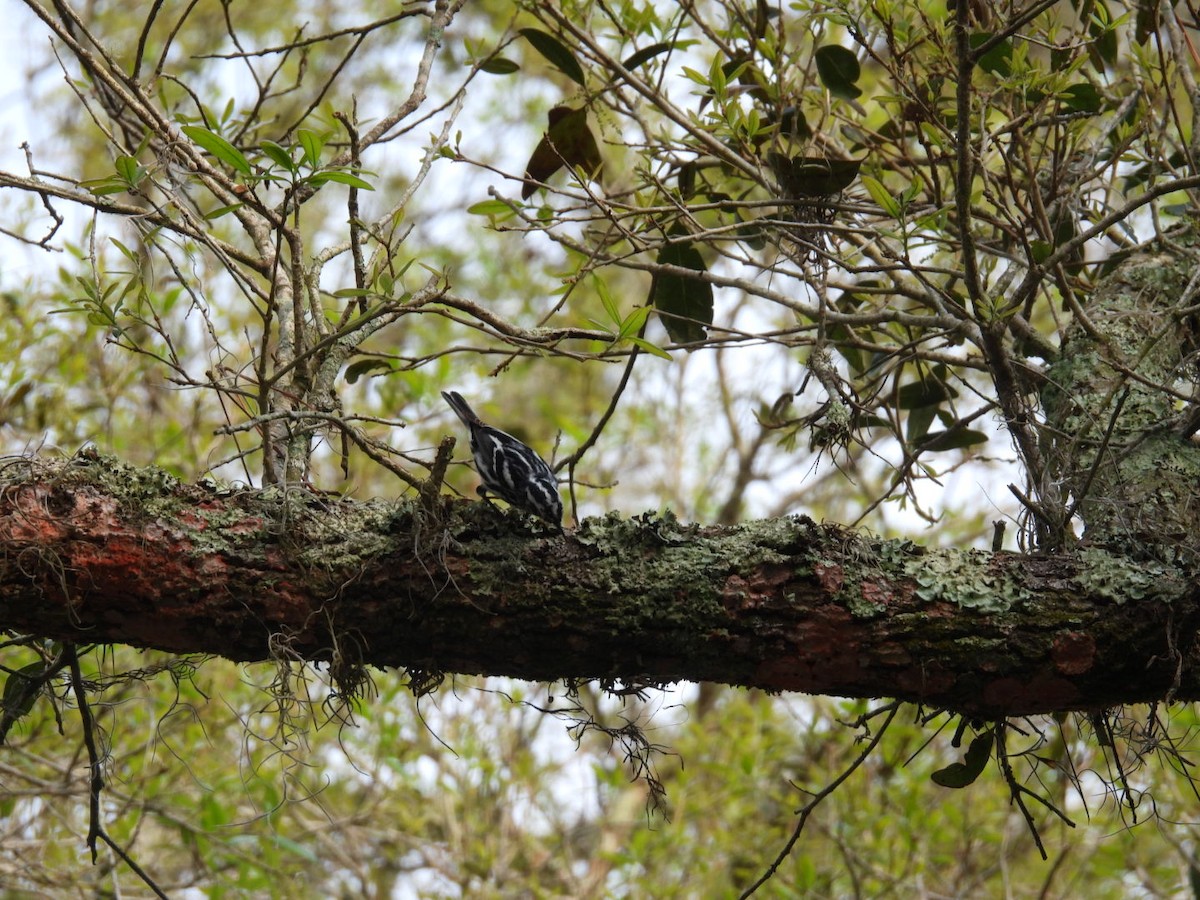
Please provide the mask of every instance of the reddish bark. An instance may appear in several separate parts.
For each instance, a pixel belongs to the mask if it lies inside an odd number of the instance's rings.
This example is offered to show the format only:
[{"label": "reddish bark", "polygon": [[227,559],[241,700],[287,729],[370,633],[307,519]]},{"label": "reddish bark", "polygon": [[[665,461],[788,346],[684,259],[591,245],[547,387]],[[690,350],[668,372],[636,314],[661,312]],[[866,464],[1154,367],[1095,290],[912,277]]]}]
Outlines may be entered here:
[{"label": "reddish bark", "polygon": [[593,520],[565,537],[480,504],[456,503],[419,517],[410,506],[321,499],[306,493],[221,493],[96,460],[10,483],[0,496],[0,628],[87,643],[116,643],[256,661],[281,651],[309,660],[351,659],[372,665],[547,680],[569,677],[604,678],[628,683],[703,680],[767,689],[862,697],[898,697],[983,716],[1101,708],[1124,702],[1197,698],[1197,606],[1194,582],[1159,565],[1150,569],[1098,552],[1047,557],[923,550],[912,545],[868,540],[803,519],[774,520],[728,529],[700,529],[657,517]]}]

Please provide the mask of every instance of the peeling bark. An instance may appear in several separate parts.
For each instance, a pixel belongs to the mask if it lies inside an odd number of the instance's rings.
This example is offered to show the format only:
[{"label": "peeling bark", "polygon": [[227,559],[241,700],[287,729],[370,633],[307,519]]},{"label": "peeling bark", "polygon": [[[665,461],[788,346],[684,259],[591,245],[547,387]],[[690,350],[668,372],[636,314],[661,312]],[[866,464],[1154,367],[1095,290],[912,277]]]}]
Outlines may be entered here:
[{"label": "peeling bark", "polygon": [[706,529],[653,515],[591,519],[566,537],[480,503],[450,502],[427,512],[405,503],[355,502],[279,490],[223,492],[93,456],[64,463],[10,464],[0,499],[0,628],[89,643],[119,643],[247,661],[278,656],[528,679],[599,678],[630,684],[687,680],[855,697],[897,697],[986,717],[1105,707],[1127,702],[1200,698],[1197,589],[1181,572],[1160,562],[1136,563],[1096,548],[1051,557],[920,548],[910,542],[877,540],[796,516]]}]

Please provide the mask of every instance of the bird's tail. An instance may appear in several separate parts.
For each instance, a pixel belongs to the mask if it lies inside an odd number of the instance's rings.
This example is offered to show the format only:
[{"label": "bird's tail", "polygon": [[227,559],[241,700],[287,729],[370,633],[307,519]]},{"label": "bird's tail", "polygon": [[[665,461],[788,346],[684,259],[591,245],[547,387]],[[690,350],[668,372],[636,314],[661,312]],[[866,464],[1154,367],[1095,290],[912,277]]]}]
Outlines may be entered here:
[{"label": "bird's tail", "polygon": [[452,391],[443,391],[442,395],[461,421],[468,426],[482,424],[479,418],[465,400],[458,392]]}]

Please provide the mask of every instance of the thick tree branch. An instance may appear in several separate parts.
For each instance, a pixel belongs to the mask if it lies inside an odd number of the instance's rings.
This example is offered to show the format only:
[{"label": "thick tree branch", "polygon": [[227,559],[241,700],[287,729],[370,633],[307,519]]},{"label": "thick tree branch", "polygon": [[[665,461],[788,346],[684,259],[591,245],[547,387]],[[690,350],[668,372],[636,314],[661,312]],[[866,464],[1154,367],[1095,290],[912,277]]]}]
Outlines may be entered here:
[{"label": "thick tree branch", "polygon": [[880,541],[797,517],[702,529],[653,515],[591,519],[566,538],[481,503],[450,503],[417,513],[413,504],[330,500],[301,491],[227,492],[181,484],[161,471],[134,469],[94,455],[56,464],[21,462],[10,464],[0,496],[0,628],[58,638],[215,654],[235,660],[262,660],[281,653],[302,659],[531,679],[596,678],[628,684],[705,680],[767,689],[863,697],[890,696],[988,717],[1200,697],[1197,591],[1193,579],[1163,563],[1135,563],[1095,548],[1053,557],[921,548],[907,541]]}]

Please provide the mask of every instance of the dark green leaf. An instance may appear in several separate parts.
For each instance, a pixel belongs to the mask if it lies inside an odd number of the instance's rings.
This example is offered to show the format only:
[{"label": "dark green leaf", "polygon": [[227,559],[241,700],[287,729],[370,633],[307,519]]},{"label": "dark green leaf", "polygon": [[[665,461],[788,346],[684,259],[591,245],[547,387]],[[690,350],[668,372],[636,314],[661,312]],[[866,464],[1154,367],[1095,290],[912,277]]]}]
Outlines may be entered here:
[{"label": "dark green leaf", "polygon": [[632,70],[642,65],[656,56],[673,49],[675,45],[669,42],[663,42],[654,44],[635,52],[622,62],[622,66],[627,70]]},{"label": "dark green leaf", "polygon": [[937,407],[931,406],[925,406],[910,411],[907,417],[905,425],[905,436],[910,446],[914,449],[919,449],[923,446],[930,427],[936,417]]},{"label": "dark green leaf", "polygon": [[[978,65],[980,69],[1001,78],[1008,78],[1012,73],[1012,62],[1013,46],[1010,39],[1006,38],[986,51],[978,60]],[[993,37],[990,33],[975,33],[970,36],[970,45],[973,50],[977,49]]]},{"label": "dark green leaf", "polygon": [[1075,50],[1073,46],[1062,47],[1056,46],[1051,47],[1050,54],[1050,65],[1051,71],[1063,71],[1071,64],[1074,58]]},{"label": "dark green leaf", "polygon": [[[704,340],[707,335],[706,326],[711,326],[714,308],[712,286],[708,282],[674,274],[656,273],[651,286],[651,303],[657,310],[670,338],[677,343],[690,343]],[[678,266],[704,273],[707,268],[700,253],[690,242],[668,244],[658,253],[657,263]]]},{"label": "dark green leaf", "polygon": [[902,386],[898,393],[898,408],[903,409],[917,409],[936,406],[949,399],[957,398],[958,394],[956,390],[936,376],[928,375],[925,378]]},{"label": "dark green leaf", "polygon": [[12,726],[31,711],[43,687],[43,679],[47,672],[47,663],[39,661],[27,665],[11,673],[5,681],[2,696],[0,696],[0,744],[3,744]]},{"label": "dark green leaf", "polygon": [[931,774],[931,779],[941,786],[949,788],[963,788],[973,783],[983,771],[989,759],[994,737],[990,728],[973,739],[962,762],[954,763]]},{"label": "dark green leaf", "polygon": [[391,365],[383,360],[375,359],[365,359],[354,362],[348,365],[345,371],[345,379],[348,383],[353,384],[362,376],[374,370],[384,370],[391,371]]},{"label": "dark green leaf", "polygon": [[689,200],[694,196],[697,171],[696,163],[692,162],[685,162],[680,165],[677,178],[680,197],[684,200]]},{"label": "dark green leaf", "polygon": [[514,73],[521,69],[518,64],[504,57],[493,57],[481,63],[479,67],[481,71],[491,74],[500,75],[506,75]]},{"label": "dark green leaf", "polygon": [[802,111],[797,106],[788,106],[783,109],[779,124],[779,131],[780,135],[798,140],[805,140],[812,137],[813,133]]},{"label": "dark green leaf", "polygon": [[834,347],[847,362],[853,375],[861,375],[865,370],[864,352],[860,349],[850,345],[850,341],[856,336],[845,325],[837,324],[829,327],[828,336]]},{"label": "dark green leaf", "polygon": [[768,161],[780,182],[780,186],[787,197],[822,197],[836,195],[850,185],[858,175],[863,160],[826,159],[819,157],[790,157],[775,152],[768,154]]},{"label": "dark green leaf", "polygon": [[766,245],[766,232],[754,219],[744,220],[739,212],[738,217],[743,223],[736,229],[735,234],[738,240],[755,250],[762,250]]},{"label": "dark green leaf", "polygon": [[551,108],[548,115],[549,128],[536,147],[527,164],[525,176],[526,182],[522,190],[522,199],[528,199],[537,189],[540,182],[544,182],[566,163],[573,168],[578,168],[598,182],[602,181],[602,160],[596,140],[588,125],[586,108],[574,109],[564,106]]},{"label": "dark green leaf", "polygon": [[[1055,250],[1072,241],[1079,233],[1076,219],[1068,206],[1061,206],[1051,224],[1053,229],[1052,236]],[[1064,271],[1073,276],[1079,275],[1083,270],[1085,263],[1082,247],[1074,247],[1063,261]]]},{"label": "dark green leaf", "polygon": [[966,428],[952,428],[947,430],[926,434],[921,446],[924,451],[938,452],[964,448],[985,443],[990,439],[986,433]]},{"label": "dark green leaf", "polygon": [[854,53],[846,48],[836,45],[825,45],[815,51],[815,59],[820,79],[831,94],[842,99],[853,100],[862,95],[862,90],[855,85],[861,75],[861,67]]},{"label": "dark green leaf", "polygon": [[1160,23],[1159,14],[1159,3],[1155,0],[1137,0],[1137,11],[1135,29],[1135,39],[1140,46],[1144,46],[1151,35],[1157,32]]},{"label": "dark green leaf", "polygon": [[1089,33],[1094,39],[1088,46],[1089,55],[1096,68],[1101,72],[1116,65],[1118,58],[1118,39],[1111,13],[1105,3],[1097,1],[1089,21]]},{"label": "dark green leaf", "polygon": [[568,48],[548,33],[532,28],[523,28],[518,31],[538,52],[565,75],[581,86],[585,85],[584,73],[574,56]]},{"label": "dark green leaf", "polygon": [[181,131],[199,146],[223,162],[245,175],[252,175],[252,169],[249,162],[244,155],[224,138],[205,128],[198,126],[182,126]]},{"label": "dark green leaf", "polygon": [[1083,82],[1069,87],[1059,95],[1064,105],[1068,110],[1081,112],[1096,113],[1101,110],[1103,103],[1101,95],[1094,86],[1087,82]]}]

